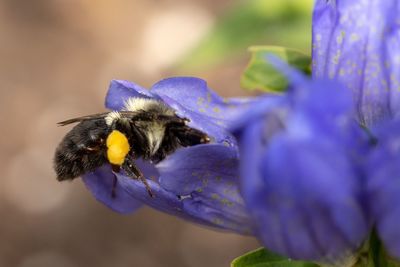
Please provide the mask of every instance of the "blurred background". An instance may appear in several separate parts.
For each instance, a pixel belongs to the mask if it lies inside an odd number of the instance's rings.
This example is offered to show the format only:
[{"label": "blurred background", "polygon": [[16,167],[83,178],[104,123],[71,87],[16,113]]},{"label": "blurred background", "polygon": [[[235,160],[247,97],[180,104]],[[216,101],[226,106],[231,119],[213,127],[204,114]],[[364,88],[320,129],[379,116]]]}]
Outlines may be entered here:
[{"label": "blurred background", "polygon": [[35,0],[0,0],[0,121],[1,125],[0,152],[1,175],[0,184],[0,266],[36,267],[111,266],[115,267],[136,266],[228,266],[232,259],[259,246],[255,239],[232,234],[211,231],[144,207],[135,214],[124,216],[117,214],[95,201],[79,179],[73,182],[57,183],[52,168],[52,157],[58,143],[69,128],[56,127],[56,122],[73,117],[103,111],[104,97],[110,80],[115,78],[130,80],[147,87],[165,77],[184,75],[197,76],[207,80],[210,86],[223,96],[237,96],[249,94],[239,87],[240,75],[251,56],[246,52],[248,46],[258,44],[282,45],[300,49],[309,54],[310,48],[310,19],[312,0],[247,0],[243,1],[213,0]]}]

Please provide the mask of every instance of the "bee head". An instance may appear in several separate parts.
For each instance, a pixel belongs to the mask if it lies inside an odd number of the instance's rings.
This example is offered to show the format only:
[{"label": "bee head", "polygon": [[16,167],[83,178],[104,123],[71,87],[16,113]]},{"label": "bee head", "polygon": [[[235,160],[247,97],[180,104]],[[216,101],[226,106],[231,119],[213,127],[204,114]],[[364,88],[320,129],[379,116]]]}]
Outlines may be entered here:
[{"label": "bee head", "polygon": [[128,154],[130,150],[130,146],[127,138],[124,134],[117,130],[113,130],[108,136],[106,141],[107,151],[107,158],[110,163],[116,165],[120,166],[124,163],[126,155]]}]

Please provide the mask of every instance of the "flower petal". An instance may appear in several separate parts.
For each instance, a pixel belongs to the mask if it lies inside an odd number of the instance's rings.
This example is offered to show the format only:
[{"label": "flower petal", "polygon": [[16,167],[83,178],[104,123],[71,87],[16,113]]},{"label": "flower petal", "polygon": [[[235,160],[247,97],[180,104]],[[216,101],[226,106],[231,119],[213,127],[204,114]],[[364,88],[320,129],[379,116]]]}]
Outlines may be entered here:
[{"label": "flower petal", "polygon": [[122,80],[112,80],[109,87],[106,98],[105,106],[109,109],[114,110],[120,110],[125,107],[125,102],[128,98],[132,97],[149,98],[155,97],[146,89],[134,83],[128,81]]},{"label": "flower petal", "polygon": [[[160,177],[158,172],[148,183],[156,198],[151,198],[142,182],[128,177],[121,173],[117,174],[119,186],[123,187],[130,197],[161,211],[184,218],[184,219],[214,228],[248,234],[252,232],[250,223],[243,204],[237,190],[237,177],[232,175],[237,171],[237,149],[235,137],[223,127],[229,120],[229,115],[235,111],[236,107],[248,102],[247,100],[233,99],[228,103],[207,88],[204,81],[194,78],[171,78],[163,81],[155,85],[150,92],[132,83],[124,81],[113,81],[108,92],[106,104],[108,108],[116,110],[122,109],[127,98],[132,97],[143,97],[156,98],[171,106],[179,116],[190,119],[189,125],[206,133],[210,136],[212,143],[185,148],[177,151],[178,159],[183,159],[179,151],[184,154],[185,161],[175,162],[174,154],[169,157],[176,164],[189,163],[187,159],[196,158],[198,165],[188,165],[189,168],[201,170],[217,164],[209,162],[210,156],[214,154],[214,159],[223,164],[227,163],[232,168],[224,167],[226,172],[218,176],[216,174],[210,178],[202,176],[203,181],[214,178],[215,182],[221,180],[221,186],[202,188],[184,194],[180,192],[163,188],[158,182]],[[178,167],[169,166],[163,169],[169,177],[183,179],[187,178],[187,173]],[[205,111],[198,109],[198,102],[188,101],[183,91],[192,89],[197,91],[190,92],[201,102],[203,96]],[[104,203],[118,210],[120,206],[116,206],[108,199],[99,198]],[[111,190],[111,184],[106,184],[104,191]],[[218,114],[229,110],[230,113]],[[165,181],[162,177],[160,181]]]},{"label": "flower petal", "polygon": [[[358,142],[354,142],[357,138],[364,139],[361,133],[360,128],[354,120],[356,116],[351,94],[343,84],[339,82],[324,78],[310,79],[298,70],[294,69],[279,59],[271,56],[269,59],[289,80],[289,87],[288,94],[279,98],[263,97],[258,101],[253,101],[253,109],[242,116],[242,120],[247,120],[254,119],[254,113],[263,111],[264,115],[268,112],[279,116],[282,124],[286,124],[287,131],[291,131],[295,136],[304,135],[310,135],[316,132],[329,136],[337,141],[347,142],[349,146],[359,145]],[[253,118],[249,117],[253,114]],[[288,114],[285,117],[284,113]],[[285,121],[287,116],[288,121]],[[277,112],[280,108],[282,110]]]},{"label": "flower petal", "polygon": [[[281,135],[274,138],[259,160],[248,165],[242,164],[242,175],[255,169],[262,171],[250,182],[244,182],[245,199],[258,225],[261,240],[270,249],[297,259],[320,259],[333,260],[334,258],[358,247],[366,236],[368,229],[362,208],[357,198],[359,194],[359,186],[353,169],[345,155],[337,150],[337,145],[326,139],[316,137],[312,140],[294,139],[289,136]],[[244,141],[250,150],[259,147],[261,135],[257,136],[257,132],[253,131]],[[340,214],[346,214],[346,219],[341,219]],[[263,184],[255,187],[254,181]],[[241,153],[244,159],[249,155]]]},{"label": "flower petal", "polygon": [[[191,112],[199,114],[217,122],[220,124],[225,124],[225,121],[237,111],[238,106],[242,106],[251,99],[224,99],[217,95],[212,89],[208,88],[207,83],[202,79],[191,77],[174,77],[172,78],[165,79],[157,83],[151,88],[151,92],[161,97],[167,104],[171,104],[169,100],[172,100]],[[229,113],[229,117],[225,116]]]},{"label": "flower petal", "polygon": [[345,90],[341,84],[336,82],[322,79],[316,79],[308,83],[307,90],[295,95],[298,97],[292,99],[293,107],[286,121],[286,131],[294,136],[308,138],[312,138],[314,134],[322,135],[333,140],[347,148],[348,154],[353,154],[352,160],[360,160],[362,153],[368,150],[368,136],[361,128],[355,119],[355,115],[349,92]]},{"label": "flower petal", "polygon": [[250,220],[239,192],[238,164],[237,149],[218,144],[211,144],[207,145],[201,145],[180,149],[156,166],[160,173],[160,185],[167,190],[179,195],[186,196],[190,196],[207,206],[212,207],[216,210],[235,221],[241,222],[244,225],[250,226]]},{"label": "flower petal", "polygon": [[353,118],[353,109],[346,92],[341,85],[331,81],[321,80],[294,79],[287,96],[271,107],[266,97],[256,104],[262,106],[262,101],[266,102],[265,109],[255,107],[261,113],[254,119],[250,119],[235,133],[239,138],[241,160],[242,194],[251,215],[257,226],[258,235],[265,246],[272,250],[296,259],[322,260],[331,262],[336,261],[338,256],[343,256],[358,249],[370,229],[363,202],[359,172],[359,164],[355,163],[361,151],[362,132]]},{"label": "flower petal", "polygon": [[180,195],[187,195],[194,191],[203,191],[204,187],[213,190],[220,186],[225,187],[233,183],[235,186],[238,182],[237,172],[238,165],[237,150],[220,144],[204,144],[191,147],[179,149],[174,153],[158,164],[157,167],[161,175],[160,181],[160,185],[166,189]]},{"label": "flower petal", "polygon": [[109,165],[105,165],[102,167],[97,169],[93,172],[88,173],[83,176],[82,179],[88,189],[93,195],[96,199],[104,204],[113,210],[117,212],[125,214],[130,213],[142,206],[142,203],[133,198],[117,183],[116,188],[116,195],[114,199],[111,195],[114,176]]},{"label": "flower petal", "polygon": [[382,1],[378,0],[362,1],[335,1],[317,0],[315,7],[313,21],[313,75],[317,77],[326,77],[338,79],[343,82],[352,90],[360,121],[365,125],[369,126],[384,118],[398,115],[400,111],[400,95],[398,91],[400,87],[400,3],[396,0]]},{"label": "flower petal", "polygon": [[202,79],[191,77],[174,77],[162,80],[151,87],[151,92],[157,94],[162,98],[165,96],[179,103],[186,108],[199,113],[212,114],[217,117],[223,117],[219,110],[214,109],[223,103],[222,99],[207,87],[207,83]]},{"label": "flower petal", "polygon": [[158,210],[184,219],[195,223],[223,230],[227,230],[245,234],[249,231],[247,225],[243,225],[233,220],[211,206],[206,205],[198,198],[189,196],[184,198],[180,198],[175,194],[164,189],[156,182],[148,180],[148,183],[155,196],[153,198],[149,196],[147,191],[144,185],[141,181],[135,180],[120,174],[118,174],[118,180],[122,187],[134,198]]},{"label": "flower petal", "polygon": [[391,255],[400,258],[400,231],[399,227],[400,215],[400,121],[396,120],[381,125],[375,133],[378,140],[378,145],[369,156],[366,172],[368,175],[368,183],[369,205],[371,208],[371,212],[376,222],[379,235]]}]

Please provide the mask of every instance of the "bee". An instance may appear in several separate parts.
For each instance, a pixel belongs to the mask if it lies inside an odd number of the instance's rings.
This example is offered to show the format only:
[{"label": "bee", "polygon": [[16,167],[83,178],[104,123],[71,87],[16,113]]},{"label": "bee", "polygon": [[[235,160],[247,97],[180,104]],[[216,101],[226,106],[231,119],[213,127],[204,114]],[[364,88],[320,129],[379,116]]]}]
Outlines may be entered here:
[{"label": "bee", "polygon": [[125,107],[120,111],[113,111],[74,118],[57,123],[61,126],[77,123],[65,136],[55,151],[54,166],[58,181],[72,180],[105,164],[110,164],[114,173],[113,187],[111,193],[114,198],[117,179],[115,174],[123,170],[127,176],[143,182],[150,196],[154,196],[142,172],[135,164],[135,159],[141,158],[154,163],[159,162],[180,147],[187,147],[210,142],[210,138],[203,132],[187,125],[191,120],[176,115],[175,110],[158,100],[146,98],[129,98],[125,103]]}]

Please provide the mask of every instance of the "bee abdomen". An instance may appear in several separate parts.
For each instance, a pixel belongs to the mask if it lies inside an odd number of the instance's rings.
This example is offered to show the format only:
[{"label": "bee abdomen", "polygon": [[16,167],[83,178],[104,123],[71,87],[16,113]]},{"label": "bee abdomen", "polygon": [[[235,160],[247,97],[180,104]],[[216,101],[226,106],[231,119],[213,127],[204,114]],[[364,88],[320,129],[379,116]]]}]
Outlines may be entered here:
[{"label": "bee abdomen", "polygon": [[66,180],[71,180],[80,176],[88,172],[92,171],[106,163],[105,157],[101,155],[86,155],[81,152],[74,152],[74,153],[61,149],[57,149],[54,160],[54,168],[57,175],[57,180],[61,181]]},{"label": "bee abdomen", "polygon": [[66,154],[59,151],[56,151],[56,153],[54,161],[54,168],[56,172],[57,176],[57,180],[61,181],[73,179],[83,174],[83,165],[78,159],[74,159],[71,155]]},{"label": "bee abdomen", "polygon": [[108,133],[109,129],[104,119],[100,119],[96,120],[92,120],[82,121],[69,132],[67,134],[61,142],[56,150],[54,158],[54,167],[58,181],[71,180],[80,176],[87,172],[93,171],[104,164],[106,160],[103,149],[101,145],[101,140],[103,140]]}]

